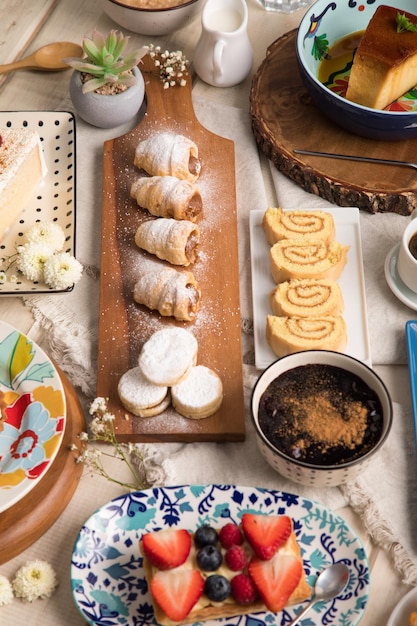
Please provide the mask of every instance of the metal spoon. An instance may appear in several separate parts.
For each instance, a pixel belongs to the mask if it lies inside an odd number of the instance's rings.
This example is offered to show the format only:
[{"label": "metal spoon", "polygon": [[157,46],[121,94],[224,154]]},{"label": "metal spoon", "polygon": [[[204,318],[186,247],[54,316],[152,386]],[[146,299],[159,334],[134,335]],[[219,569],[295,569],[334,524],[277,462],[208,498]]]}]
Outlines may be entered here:
[{"label": "metal spoon", "polygon": [[69,65],[63,61],[64,58],[71,57],[83,57],[83,52],[82,47],[77,44],[69,42],[56,42],[43,46],[32,54],[18,61],[8,64],[0,65],[0,74],[6,73],[21,69],[27,69],[47,71],[56,71],[69,69]]},{"label": "metal spoon", "polygon": [[321,572],[317,579],[315,584],[314,595],[308,604],[288,626],[293,626],[298,623],[311,608],[315,604],[321,601],[328,601],[338,596],[344,589],[349,579],[349,568],[343,563],[339,562],[330,566]]}]

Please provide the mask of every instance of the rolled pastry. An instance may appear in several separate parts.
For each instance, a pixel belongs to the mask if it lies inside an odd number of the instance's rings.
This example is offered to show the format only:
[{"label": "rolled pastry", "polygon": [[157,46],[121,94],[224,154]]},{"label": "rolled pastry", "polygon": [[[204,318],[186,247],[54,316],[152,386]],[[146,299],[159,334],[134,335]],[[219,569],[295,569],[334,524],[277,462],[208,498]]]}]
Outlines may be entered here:
[{"label": "rolled pastry", "polygon": [[171,316],[180,321],[189,321],[194,320],[199,309],[201,292],[198,284],[192,272],[188,271],[181,271],[166,265],[159,261],[151,259],[143,259],[137,277],[137,281],[134,287],[133,294],[134,300],[139,304],[144,305],[151,310],[156,310],[163,316]]},{"label": "rolled pastry", "polygon": [[299,210],[285,211],[281,208],[270,207],[265,213],[263,219],[263,225],[268,243],[272,245],[283,239],[291,239],[303,237],[317,238],[329,243],[335,238],[335,226],[333,216],[328,212],[317,210]]},{"label": "rolled pastry", "polygon": [[270,303],[273,314],[277,316],[302,317],[306,317],[322,315],[339,315],[343,313],[344,305],[342,292],[339,284],[335,281],[324,279],[294,279],[279,284],[270,294]]},{"label": "rolled pastry", "polygon": [[133,182],[130,191],[131,197],[135,199],[138,205],[146,209],[153,215],[159,217],[173,218],[179,220],[187,220],[195,222],[202,210],[202,200],[200,192],[196,185],[188,181],[179,179],[173,176],[154,176],[139,178]]},{"label": "rolled pastry", "polygon": [[266,338],[275,354],[280,357],[297,352],[308,350],[329,350],[343,352],[347,344],[347,331],[345,322],[342,316],[323,316],[299,318],[293,317],[280,317],[267,315]]},{"label": "rolled pastry", "polygon": [[164,133],[159,133],[139,142],[135,152],[134,165],[141,169],[145,170],[148,174],[164,176],[170,175],[179,178],[195,182],[199,176],[201,167],[199,158],[197,145],[191,140],[183,135],[168,132]]},{"label": "rolled pastry", "polygon": [[143,222],[138,228],[135,237],[135,242],[137,246],[156,256],[161,259],[175,265],[188,266],[196,260],[198,243],[200,238],[200,231],[198,226],[189,221],[184,220],[178,221],[174,219],[162,218]]},{"label": "rolled pastry", "polygon": [[291,279],[301,279],[308,278],[337,280],[341,274],[346,263],[349,247],[335,241],[328,244],[319,239],[300,239],[284,239],[273,245],[270,250],[270,257],[271,273],[275,282],[279,283]]}]

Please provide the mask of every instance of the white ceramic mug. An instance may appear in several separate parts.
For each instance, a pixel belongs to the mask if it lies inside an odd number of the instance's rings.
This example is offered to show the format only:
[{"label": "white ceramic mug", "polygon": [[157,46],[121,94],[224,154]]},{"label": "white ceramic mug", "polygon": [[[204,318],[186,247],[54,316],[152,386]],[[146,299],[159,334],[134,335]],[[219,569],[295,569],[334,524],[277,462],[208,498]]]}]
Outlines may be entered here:
[{"label": "white ceramic mug", "polygon": [[201,79],[212,86],[221,87],[228,87],[241,83],[248,75],[253,65],[253,51],[247,34],[248,12],[246,0],[207,0],[202,12],[202,32],[196,47],[193,60],[195,71]]},{"label": "white ceramic mug", "polygon": [[[412,291],[417,293],[417,258],[413,256],[410,250],[410,242],[414,235],[417,237],[417,210],[414,210],[411,217],[411,220],[405,229],[402,236],[398,253],[397,270],[399,276],[405,285]],[[416,239],[415,242],[417,244]]]}]

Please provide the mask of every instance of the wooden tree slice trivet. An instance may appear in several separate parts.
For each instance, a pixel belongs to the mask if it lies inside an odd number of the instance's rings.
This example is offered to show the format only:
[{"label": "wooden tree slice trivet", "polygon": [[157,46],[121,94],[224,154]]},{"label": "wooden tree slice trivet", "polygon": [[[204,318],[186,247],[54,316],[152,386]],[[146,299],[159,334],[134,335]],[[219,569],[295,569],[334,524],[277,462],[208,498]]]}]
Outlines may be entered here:
[{"label": "wooden tree slice trivet", "polygon": [[63,372],[57,368],[61,378],[66,396],[67,410],[67,418],[64,436],[59,450],[50,468],[36,486],[24,497],[14,505],[0,514],[0,564],[7,562],[22,552],[35,542],[49,529],[62,513],[70,501],[77,487],[83,471],[83,465],[75,462],[74,452],[69,449],[70,445],[75,442],[78,434],[86,429],[83,412],[75,390]]},{"label": "wooden tree slice trivet", "polygon": [[[122,136],[106,142],[104,146],[99,334],[97,395],[107,397],[109,410],[115,415],[115,432],[120,441],[141,442],[148,441],[241,441],[245,437],[240,311],[234,142],[211,133],[200,124],[193,109],[190,77],[186,86],[175,86],[165,90],[152,60],[147,55],[139,66],[144,76],[147,102],[146,113],[137,128]],[[186,135],[198,145],[201,173],[197,182],[201,192],[203,203],[202,215],[198,220],[201,234],[198,259],[190,268],[201,288],[201,306],[195,322],[177,322],[171,317],[165,317],[133,302],[133,290],[140,265],[148,254],[135,245],[134,238],[139,224],[152,216],[129,197],[131,184],[140,173],[134,166],[134,152],[140,140],[162,131]],[[148,418],[136,417],[124,409],[118,396],[117,388],[121,375],[136,365],[142,344],[156,331],[169,325],[174,325],[189,329],[198,340],[197,362],[214,370],[222,379],[224,391],[223,406],[213,415],[200,421],[184,418],[171,407],[159,415]]]},{"label": "wooden tree slice trivet", "polygon": [[250,96],[250,109],[253,133],[260,148],[281,172],[297,183],[306,191],[320,196],[340,206],[355,206],[373,213],[380,212],[391,212],[408,215],[417,207],[417,181],[416,172],[410,168],[381,165],[293,154],[294,148],[384,158],[415,162],[417,154],[417,139],[402,141],[386,142],[355,136],[340,128],[318,110],[306,90],[299,71],[296,56],[296,30],[292,30],[271,44],[263,61],[253,79]]}]

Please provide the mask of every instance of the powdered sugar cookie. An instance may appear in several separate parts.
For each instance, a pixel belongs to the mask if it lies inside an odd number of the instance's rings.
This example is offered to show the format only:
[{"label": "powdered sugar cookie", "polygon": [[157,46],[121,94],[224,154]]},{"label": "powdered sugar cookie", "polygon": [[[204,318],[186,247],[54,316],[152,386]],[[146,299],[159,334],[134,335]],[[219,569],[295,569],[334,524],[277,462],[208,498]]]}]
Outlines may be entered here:
[{"label": "powdered sugar cookie", "polygon": [[169,389],[167,394],[162,402],[157,405],[152,407],[139,410],[136,414],[139,417],[146,418],[150,418],[159,415],[165,411],[169,407],[171,403],[171,395]]},{"label": "powdered sugar cookie", "polygon": [[140,367],[134,367],[123,374],[118,383],[118,394],[121,402],[126,409],[135,415],[141,417],[150,417],[158,414],[165,410],[170,404],[170,395],[166,386],[158,385],[149,382],[143,375]]},{"label": "powdered sugar cookie", "polygon": [[185,378],[177,384],[172,386],[171,393],[173,406],[180,414],[188,418],[195,419],[200,419],[205,418],[213,414],[220,408],[223,398],[223,387],[221,379],[214,371],[207,367],[202,365],[193,366]]},{"label": "powdered sugar cookie", "polygon": [[156,332],[147,340],[143,346],[138,360],[138,364],[145,378],[149,381],[157,385],[171,386],[179,382],[196,362],[197,358],[198,344],[197,340],[190,331],[177,327],[169,327]]}]

